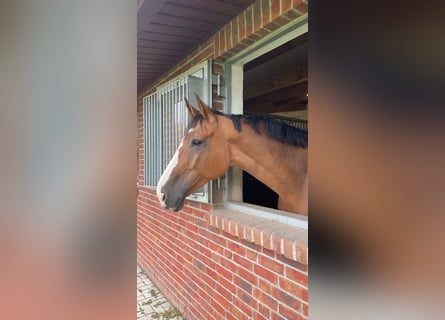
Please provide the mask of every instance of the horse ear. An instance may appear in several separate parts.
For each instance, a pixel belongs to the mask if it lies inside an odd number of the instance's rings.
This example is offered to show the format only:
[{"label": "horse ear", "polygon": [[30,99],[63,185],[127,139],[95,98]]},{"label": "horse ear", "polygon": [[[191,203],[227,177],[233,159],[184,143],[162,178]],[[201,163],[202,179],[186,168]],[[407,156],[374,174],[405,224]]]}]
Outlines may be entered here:
[{"label": "horse ear", "polygon": [[203,102],[197,94],[195,94],[199,109],[200,112],[204,118],[205,119],[211,122],[216,121],[216,117],[212,110]]},{"label": "horse ear", "polygon": [[199,111],[195,109],[189,102],[186,98],[184,98],[185,100],[187,109],[191,118],[193,118],[198,112]]}]

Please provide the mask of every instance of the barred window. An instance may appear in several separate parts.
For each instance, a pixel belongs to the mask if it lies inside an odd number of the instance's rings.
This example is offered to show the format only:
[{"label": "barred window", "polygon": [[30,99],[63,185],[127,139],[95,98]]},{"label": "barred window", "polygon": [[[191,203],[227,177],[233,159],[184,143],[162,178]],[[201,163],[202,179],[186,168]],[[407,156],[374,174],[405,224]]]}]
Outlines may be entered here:
[{"label": "barred window", "polygon": [[[204,101],[208,102],[210,84],[209,86],[208,61],[206,63],[196,67],[188,73],[177,78],[158,88],[156,92],[148,96],[143,99],[144,127],[145,167],[145,186],[155,187],[161,176],[177,149],[188,125],[189,117],[185,104],[185,97],[194,105],[197,106],[195,95],[196,92]],[[208,202],[209,199],[208,184],[195,192],[189,198],[194,200]]]}]

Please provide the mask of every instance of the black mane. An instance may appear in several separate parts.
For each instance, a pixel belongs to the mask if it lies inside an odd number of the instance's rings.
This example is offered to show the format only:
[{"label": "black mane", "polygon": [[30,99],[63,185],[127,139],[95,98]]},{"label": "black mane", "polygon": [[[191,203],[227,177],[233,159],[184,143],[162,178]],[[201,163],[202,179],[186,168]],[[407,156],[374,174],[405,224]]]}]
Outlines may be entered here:
[{"label": "black mane", "polygon": [[[268,137],[282,143],[294,146],[307,147],[308,143],[308,132],[305,130],[291,126],[283,121],[262,115],[233,115],[225,114],[219,111],[213,110],[213,112],[217,115],[225,116],[231,120],[235,128],[239,133],[242,130],[241,121],[251,126],[256,133],[260,135],[260,125],[262,124]],[[203,120],[203,116],[198,113],[191,120],[188,128],[194,128],[199,121],[200,124]]]}]

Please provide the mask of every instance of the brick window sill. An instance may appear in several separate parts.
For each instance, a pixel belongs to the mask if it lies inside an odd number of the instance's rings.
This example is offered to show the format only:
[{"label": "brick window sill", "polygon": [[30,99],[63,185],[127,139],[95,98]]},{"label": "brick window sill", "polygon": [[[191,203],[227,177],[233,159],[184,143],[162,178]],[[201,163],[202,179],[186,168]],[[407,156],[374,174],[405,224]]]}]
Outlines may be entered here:
[{"label": "brick window sill", "polygon": [[[226,207],[221,207],[215,206],[207,217],[209,225],[237,237],[242,240],[244,240],[273,251],[301,264],[308,266],[308,232],[307,228],[292,225],[268,218],[262,217]],[[284,220],[290,216],[285,213],[275,210],[267,210],[281,213]],[[308,217],[302,217],[307,220]]]}]

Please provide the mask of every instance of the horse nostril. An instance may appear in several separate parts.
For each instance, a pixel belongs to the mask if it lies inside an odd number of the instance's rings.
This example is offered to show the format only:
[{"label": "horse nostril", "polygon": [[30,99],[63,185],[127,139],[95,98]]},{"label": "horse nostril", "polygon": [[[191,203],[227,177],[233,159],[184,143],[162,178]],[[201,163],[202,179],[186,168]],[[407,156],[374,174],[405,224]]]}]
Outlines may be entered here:
[{"label": "horse nostril", "polygon": [[162,196],[162,200],[165,201],[166,196],[165,195],[163,192]]}]

